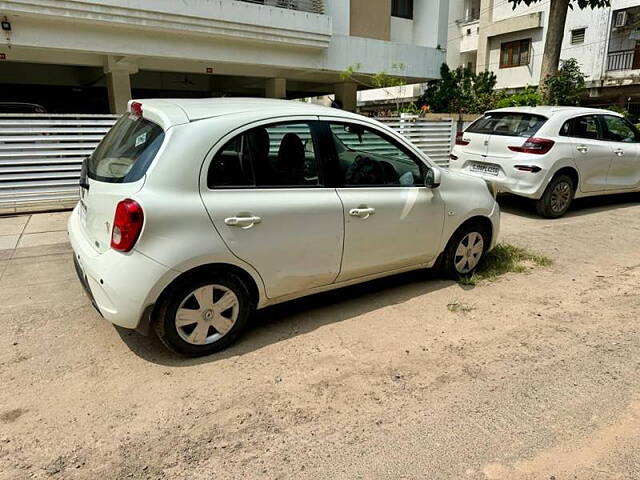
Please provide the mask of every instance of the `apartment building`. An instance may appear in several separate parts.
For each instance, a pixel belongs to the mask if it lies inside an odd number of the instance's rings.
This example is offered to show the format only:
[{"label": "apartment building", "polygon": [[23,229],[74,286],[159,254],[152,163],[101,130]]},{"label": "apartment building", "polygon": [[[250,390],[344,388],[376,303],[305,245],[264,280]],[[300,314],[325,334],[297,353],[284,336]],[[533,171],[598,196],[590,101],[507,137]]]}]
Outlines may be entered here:
[{"label": "apartment building", "polygon": [[[544,1],[529,6],[521,5],[514,9],[508,0],[458,0],[451,2],[451,15],[447,45],[447,63],[454,67],[462,65],[478,71],[491,70],[497,75],[497,88],[512,90],[539,84],[550,2]],[[608,105],[615,103],[626,106],[632,106],[640,101],[640,0],[612,0],[609,8],[581,10],[577,8],[568,12],[561,55],[561,59],[576,58],[587,77],[590,98],[589,102],[598,105]]]},{"label": "apartment building", "polygon": [[149,97],[264,96],[276,98],[298,98],[332,93],[348,109],[355,109],[357,90],[365,87],[357,81],[343,82],[340,74],[351,65],[360,63],[360,71],[373,74],[392,68],[392,64],[403,64],[404,68],[398,72],[409,83],[435,78],[446,55],[440,45],[446,40],[448,0],[402,0],[0,0],[0,102],[27,102],[41,104],[50,112],[122,113],[128,99]]}]

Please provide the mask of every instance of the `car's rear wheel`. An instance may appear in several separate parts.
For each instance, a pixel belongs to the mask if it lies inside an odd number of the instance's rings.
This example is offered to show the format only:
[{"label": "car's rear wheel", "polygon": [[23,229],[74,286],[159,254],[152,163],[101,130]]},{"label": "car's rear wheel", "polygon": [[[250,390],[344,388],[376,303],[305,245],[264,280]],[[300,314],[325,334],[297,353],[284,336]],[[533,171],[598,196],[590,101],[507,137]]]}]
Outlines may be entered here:
[{"label": "car's rear wheel", "polygon": [[195,356],[207,355],[225,348],[235,341],[245,327],[253,308],[248,290],[240,278],[230,273],[221,272],[186,277],[173,285],[165,295],[159,309],[159,317],[155,323],[156,332],[163,343],[172,350],[186,355]]},{"label": "car's rear wheel", "polygon": [[441,269],[446,276],[454,279],[471,276],[480,263],[490,244],[490,235],[485,226],[479,222],[464,225],[457,230],[451,238],[445,250],[441,265]]},{"label": "car's rear wheel", "polygon": [[568,175],[558,175],[552,179],[541,198],[536,201],[536,210],[539,215],[546,218],[557,218],[565,214],[572,202],[575,192],[575,186],[573,181]]}]

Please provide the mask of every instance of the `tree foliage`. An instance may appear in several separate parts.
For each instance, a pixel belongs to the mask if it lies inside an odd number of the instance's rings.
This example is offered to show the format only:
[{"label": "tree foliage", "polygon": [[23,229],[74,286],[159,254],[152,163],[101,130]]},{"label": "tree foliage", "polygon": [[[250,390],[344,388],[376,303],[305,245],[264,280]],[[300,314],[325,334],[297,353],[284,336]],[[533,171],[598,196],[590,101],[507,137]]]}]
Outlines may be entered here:
[{"label": "tree foliage", "polygon": [[442,78],[428,82],[426,90],[417,102],[421,106],[426,105],[432,113],[481,113],[494,107],[498,97],[494,89],[496,82],[495,73],[486,71],[476,74],[467,68],[461,67],[451,70],[446,64],[442,64],[440,72]]},{"label": "tree foliage", "polygon": [[[351,65],[340,74],[342,81],[352,81],[370,88],[386,88],[404,86],[407,82],[402,78],[384,71],[374,74],[363,73],[359,71],[363,67],[359,62],[355,64]],[[392,64],[392,70],[396,70],[400,72],[404,71],[406,67],[403,63]]]},{"label": "tree foliage", "polygon": [[[610,0],[569,0],[569,8],[573,9],[575,4],[581,9],[589,8],[596,9],[594,8],[610,7]],[[523,4],[528,6],[546,1],[547,0],[507,0],[512,4],[512,8],[515,9],[518,5]]]},{"label": "tree foliage", "polygon": [[541,104],[542,100],[537,88],[528,86],[525,89],[512,95],[505,96],[497,101],[496,108],[502,108],[518,106],[536,106]]},{"label": "tree foliage", "polygon": [[585,75],[581,70],[578,62],[574,57],[560,62],[561,66],[555,74],[548,77],[544,82],[544,103],[551,105],[579,105],[580,99],[586,93],[585,82]]}]

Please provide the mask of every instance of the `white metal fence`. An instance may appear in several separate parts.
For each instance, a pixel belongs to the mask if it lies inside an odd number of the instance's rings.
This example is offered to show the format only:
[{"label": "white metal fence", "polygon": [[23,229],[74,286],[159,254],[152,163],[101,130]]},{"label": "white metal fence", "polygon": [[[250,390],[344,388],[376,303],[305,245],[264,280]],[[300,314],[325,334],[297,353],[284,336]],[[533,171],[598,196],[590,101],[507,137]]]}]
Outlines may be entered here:
[{"label": "white metal fence", "polygon": [[[0,214],[41,210],[70,208],[77,202],[79,175],[83,159],[90,154],[117,119],[115,115],[0,114]],[[412,117],[396,118],[379,119],[409,139],[438,164],[447,165],[449,153],[455,133],[455,123],[451,119],[433,120]]]},{"label": "white metal fence", "polygon": [[10,213],[18,211],[35,210],[72,207],[77,201],[79,175],[83,159],[91,153],[118,117],[111,115],[65,115],[43,114],[0,114],[0,213]]}]

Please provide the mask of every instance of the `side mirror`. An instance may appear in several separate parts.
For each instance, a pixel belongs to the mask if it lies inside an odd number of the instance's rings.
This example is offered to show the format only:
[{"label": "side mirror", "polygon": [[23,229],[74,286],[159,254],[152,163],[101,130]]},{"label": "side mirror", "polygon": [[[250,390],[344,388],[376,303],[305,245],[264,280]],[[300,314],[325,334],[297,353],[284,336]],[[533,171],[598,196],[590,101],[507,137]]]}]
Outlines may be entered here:
[{"label": "side mirror", "polygon": [[441,173],[439,169],[430,167],[426,169],[425,178],[425,186],[429,188],[438,188],[441,183]]}]

